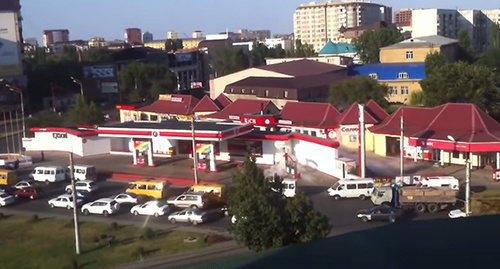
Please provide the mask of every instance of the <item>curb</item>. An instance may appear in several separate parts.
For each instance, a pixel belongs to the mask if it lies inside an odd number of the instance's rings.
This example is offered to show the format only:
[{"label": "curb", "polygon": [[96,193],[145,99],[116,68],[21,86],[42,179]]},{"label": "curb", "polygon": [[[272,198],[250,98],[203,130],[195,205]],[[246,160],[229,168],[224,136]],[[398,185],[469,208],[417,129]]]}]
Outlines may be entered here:
[{"label": "curb", "polygon": [[[156,180],[163,181],[167,182],[172,185],[191,186],[194,184],[194,178],[191,179],[187,178],[183,178],[169,177],[149,175],[144,175],[124,173],[119,173],[113,172],[109,178],[110,179],[116,181],[136,181],[141,180],[147,178],[153,178]],[[215,183],[218,181],[212,180],[199,180],[199,184],[206,184]]]}]

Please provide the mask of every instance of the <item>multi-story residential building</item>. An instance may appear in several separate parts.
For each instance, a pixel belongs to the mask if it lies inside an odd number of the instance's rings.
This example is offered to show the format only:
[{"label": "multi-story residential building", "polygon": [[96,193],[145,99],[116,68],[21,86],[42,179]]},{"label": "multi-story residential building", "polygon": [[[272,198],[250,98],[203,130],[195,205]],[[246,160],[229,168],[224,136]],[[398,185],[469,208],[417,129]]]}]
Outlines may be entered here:
[{"label": "multi-story residential building", "polygon": [[153,34],[147,31],[142,34],[142,43],[145,43],[153,41]]},{"label": "multi-story residential building", "polygon": [[125,30],[125,39],[127,43],[132,44],[142,44],[142,34],[141,29],[137,28],[128,28],[126,29]]},{"label": "multi-story residential building", "polygon": [[[23,63],[24,43],[22,34],[23,32],[22,24],[21,7],[19,0],[2,0],[0,3],[0,48],[0,80],[6,83],[19,87],[26,87],[27,83],[27,79],[23,74]],[[0,83],[0,105],[18,103],[16,99],[19,95],[10,91]]]},{"label": "multi-story residential building", "polygon": [[204,40],[203,36],[202,38],[186,38],[182,39],[183,50],[184,49],[194,49],[198,48],[199,43]]},{"label": "multi-story residential building", "polygon": [[358,37],[366,31],[374,30],[379,29],[385,27],[387,27],[387,23],[383,21],[381,21],[368,25],[358,26],[347,28],[343,27],[339,30],[340,34],[340,36],[338,40],[339,42],[343,42],[352,43],[353,40]]},{"label": "multi-story residential building", "polygon": [[270,38],[271,38],[271,31],[269,30],[253,30],[243,29],[239,29],[238,32],[243,40],[264,40]]},{"label": "multi-story residential building", "polygon": [[178,32],[174,31],[170,31],[168,32],[167,33],[167,39],[173,39],[171,40],[179,39],[179,37]]},{"label": "multi-story residential building", "polygon": [[488,43],[487,45],[489,45],[490,37],[490,30],[492,25],[496,23],[496,24],[500,24],[500,9],[495,9],[493,10],[483,10],[482,12],[484,15],[486,23],[485,24],[485,28],[487,29],[486,34],[486,38],[485,38]]},{"label": "multi-story residential building", "polygon": [[26,38],[24,41],[24,43],[28,44],[36,48],[37,46],[38,48],[38,40],[35,38]]},{"label": "multi-story residential building", "polygon": [[103,37],[92,37],[88,42],[88,46],[91,47],[106,47],[108,45],[107,43]]},{"label": "multi-story residential building", "polygon": [[403,33],[407,32],[411,34],[412,30],[412,9],[400,9],[402,10],[398,10],[395,14],[394,21],[395,26]]},{"label": "multi-story residential building", "polygon": [[197,30],[192,33],[192,38],[195,39],[200,39],[204,38],[204,34],[201,30]]},{"label": "multi-story residential building", "polygon": [[304,43],[312,45],[316,51],[319,51],[330,38],[333,41],[338,41],[341,36],[340,31],[341,27],[347,28],[372,24],[381,21],[385,21],[389,24],[392,23],[392,9],[382,5],[368,2],[354,1],[347,1],[318,3],[314,2],[300,5],[296,10],[294,14],[294,30],[295,38],[300,40]]},{"label": "multi-story residential building", "polygon": [[455,61],[458,56],[458,44],[457,40],[437,35],[424,37],[412,38],[403,41],[380,49],[380,63],[411,63],[424,62],[427,55],[434,52],[439,52],[445,56],[450,61]]},{"label": "multi-story residential building", "polygon": [[[293,48],[293,41],[289,39],[275,38],[268,38],[263,41],[256,41],[262,43],[267,46],[266,47],[270,48],[274,48],[278,46],[279,46],[286,51],[291,51]],[[253,48],[254,42],[253,40],[251,41],[235,42],[234,41],[233,46],[242,46],[246,48],[243,50],[247,50],[246,46],[247,48],[248,46],[248,51],[251,51]]]},{"label": "multi-story residential building", "polygon": [[69,30],[65,29],[61,29],[57,30],[44,30],[43,33],[43,46],[45,47],[49,47],[54,44],[59,43],[64,43],[69,42]]}]

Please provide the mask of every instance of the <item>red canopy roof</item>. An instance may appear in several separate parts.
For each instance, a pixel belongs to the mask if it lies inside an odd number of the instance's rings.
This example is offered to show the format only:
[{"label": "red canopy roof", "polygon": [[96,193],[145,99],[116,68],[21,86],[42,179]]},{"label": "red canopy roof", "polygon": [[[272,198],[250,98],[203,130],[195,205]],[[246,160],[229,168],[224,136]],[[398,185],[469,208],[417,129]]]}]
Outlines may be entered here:
[{"label": "red canopy roof", "polygon": [[220,109],[208,95],[205,95],[197,104],[193,109],[193,112],[213,112],[220,111]]},{"label": "red canopy roof", "polygon": [[200,100],[190,95],[172,95],[170,99],[166,99],[162,100],[162,99],[156,101],[150,105],[137,109],[137,111],[150,112],[162,114],[179,115],[192,115],[193,109]]},{"label": "red canopy roof", "polygon": [[[359,104],[355,102],[348,109],[344,110],[337,120],[341,125],[352,125],[359,124]],[[380,122],[368,111],[370,110],[365,109],[364,114],[364,118],[365,124],[376,124]]]},{"label": "red canopy roof", "polygon": [[386,119],[389,115],[379,104],[372,99],[370,99],[365,105],[365,111],[368,111],[379,123]]},{"label": "red canopy roof", "polygon": [[[283,108],[280,115],[280,119],[282,119],[278,122],[282,125],[288,125],[310,127],[318,127],[325,128],[329,127],[333,128],[338,125],[337,118],[340,114],[338,110],[330,104],[328,103],[300,102],[287,102]],[[286,123],[286,121],[290,121],[290,123]]]},{"label": "red canopy roof", "polygon": [[260,113],[264,110],[264,114],[271,114],[266,111],[269,106],[275,106],[271,101],[267,100],[245,99],[237,99],[226,107],[221,111],[216,113],[205,116],[206,118],[221,119],[228,119],[232,116],[240,116],[246,114],[253,114]]},{"label": "red canopy roof", "polygon": [[224,94],[223,93],[219,94],[214,101],[215,104],[218,105],[219,108],[222,109],[226,107],[232,103],[232,101]]}]

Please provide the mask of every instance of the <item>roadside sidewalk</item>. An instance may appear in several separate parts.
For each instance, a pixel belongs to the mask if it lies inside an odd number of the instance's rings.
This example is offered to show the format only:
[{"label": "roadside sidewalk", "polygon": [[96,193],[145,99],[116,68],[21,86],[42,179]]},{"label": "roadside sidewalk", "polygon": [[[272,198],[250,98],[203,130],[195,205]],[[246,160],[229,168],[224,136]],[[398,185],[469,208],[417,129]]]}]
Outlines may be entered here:
[{"label": "roadside sidewalk", "polygon": [[223,242],[215,244],[199,250],[171,255],[166,257],[158,257],[144,260],[144,261],[119,265],[115,267],[111,267],[110,269],[155,269],[172,268],[191,265],[197,262],[203,262],[225,257],[251,253],[245,246],[239,245],[236,241],[232,240],[231,241]]}]

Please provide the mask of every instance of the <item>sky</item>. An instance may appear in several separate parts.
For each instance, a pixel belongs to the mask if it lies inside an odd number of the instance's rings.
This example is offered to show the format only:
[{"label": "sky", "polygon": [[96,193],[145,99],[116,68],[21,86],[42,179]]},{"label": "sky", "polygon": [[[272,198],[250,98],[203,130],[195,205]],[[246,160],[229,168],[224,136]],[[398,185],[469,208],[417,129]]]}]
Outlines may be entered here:
[{"label": "sky", "polygon": [[[235,32],[239,29],[270,29],[272,34],[293,32],[293,13],[300,4],[311,2],[307,0],[21,0],[23,21],[23,38],[35,37],[41,43],[43,30],[54,29],[69,29],[71,40],[82,39],[86,40],[92,37],[103,37],[107,40],[124,39],[124,29],[134,27],[141,28],[143,32],[148,31],[154,34],[154,39],[165,39],[167,31],[177,31],[180,38],[191,37],[191,33],[196,30],[200,30],[207,34],[213,34],[227,30]],[[412,0],[378,0],[373,2],[392,7],[394,11],[403,8],[495,9],[500,8],[500,2],[492,0]]]}]

